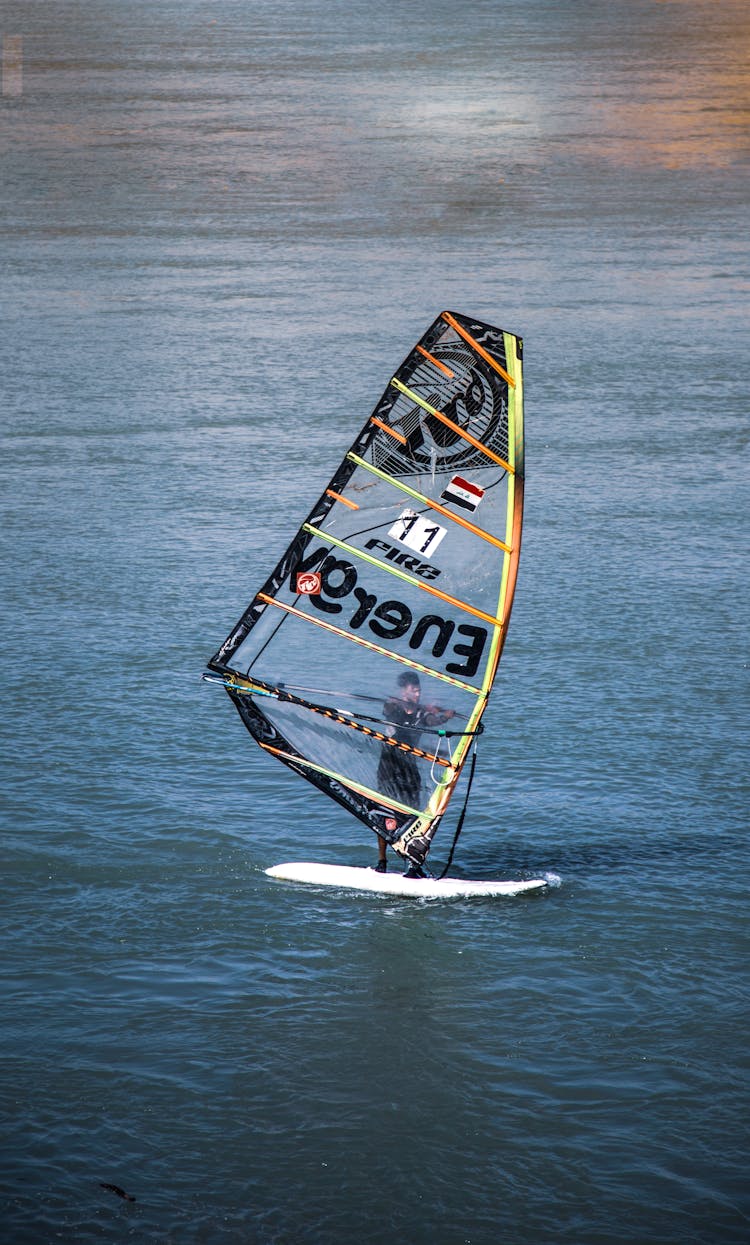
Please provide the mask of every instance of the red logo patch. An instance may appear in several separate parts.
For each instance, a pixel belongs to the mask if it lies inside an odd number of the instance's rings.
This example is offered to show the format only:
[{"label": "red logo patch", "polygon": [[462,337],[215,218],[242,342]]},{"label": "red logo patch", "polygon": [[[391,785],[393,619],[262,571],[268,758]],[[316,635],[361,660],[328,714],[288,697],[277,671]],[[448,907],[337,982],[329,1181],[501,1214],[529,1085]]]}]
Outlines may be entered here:
[{"label": "red logo patch", "polygon": [[298,595],[316,595],[321,593],[321,578],[320,574],[312,572],[302,572],[297,574],[296,581],[296,590]]}]

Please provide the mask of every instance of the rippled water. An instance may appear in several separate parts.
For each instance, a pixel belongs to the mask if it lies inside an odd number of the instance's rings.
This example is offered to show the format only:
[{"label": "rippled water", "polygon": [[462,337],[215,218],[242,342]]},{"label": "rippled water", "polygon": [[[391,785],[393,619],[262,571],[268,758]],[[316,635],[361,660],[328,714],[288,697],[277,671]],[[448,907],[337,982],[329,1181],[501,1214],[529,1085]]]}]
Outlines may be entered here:
[{"label": "rippled water", "polygon": [[[5,6],[2,35],[22,37],[22,93],[7,64],[0,110],[3,263],[2,416],[4,683],[3,1227],[9,1242],[137,1241],[279,1245],[650,1242],[731,1245],[747,1242],[747,896],[746,391],[747,6],[733,0],[470,0],[419,7],[396,3],[66,3]],[[529,496],[519,590],[455,873],[486,878],[551,867],[564,878],[559,890],[509,901],[412,904],[281,886],[263,876],[266,865],[294,857],[371,863],[375,848],[363,828],[257,752],[225,699],[198,676],[321,488],[408,347],[443,306],[467,311],[525,336]]]}]

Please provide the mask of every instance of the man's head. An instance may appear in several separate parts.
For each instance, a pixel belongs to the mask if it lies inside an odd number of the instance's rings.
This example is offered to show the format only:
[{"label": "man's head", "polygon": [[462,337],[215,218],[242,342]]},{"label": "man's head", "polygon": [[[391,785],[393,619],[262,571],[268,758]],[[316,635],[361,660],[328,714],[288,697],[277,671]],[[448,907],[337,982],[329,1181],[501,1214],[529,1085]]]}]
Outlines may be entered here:
[{"label": "man's head", "polygon": [[410,671],[406,671],[398,676],[397,684],[400,690],[401,697],[407,704],[415,704],[419,702],[421,691],[420,682],[418,676],[414,673]]}]

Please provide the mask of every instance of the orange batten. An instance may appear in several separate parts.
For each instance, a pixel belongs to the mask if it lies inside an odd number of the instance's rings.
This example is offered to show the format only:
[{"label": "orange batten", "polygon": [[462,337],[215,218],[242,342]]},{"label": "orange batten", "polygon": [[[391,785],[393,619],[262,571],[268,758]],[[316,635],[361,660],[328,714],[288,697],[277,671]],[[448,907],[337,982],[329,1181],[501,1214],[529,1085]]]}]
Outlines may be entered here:
[{"label": "orange batten", "polygon": [[436,358],[420,345],[416,346],[417,351],[422,354],[425,358],[449,378],[454,378],[455,374],[452,370]]},{"label": "orange batten", "polygon": [[326,495],[342,503],[346,506],[354,510],[359,510],[359,505],[351,501],[328,487],[326,490]]},{"label": "orange batten", "polygon": [[490,615],[478,609],[427,584],[420,581],[416,585],[421,589],[487,622],[494,627],[503,627],[503,620]]},{"label": "orange batten", "polygon": [[398,432],[375,416],[371,416],[371,422],[376,425],[401,443],[405,445],[407,444],[407,438]]},{"label": "orange batten", "polygon": [[[400,742],[384,733],[376,731],[361,724],[339,716],[335,712],[318,708],[311,710],[337,723],[347,727],[374,739],[383,744],[408,753],[446,768],[450,768],[451,762],[425,751]],[[271,751],[275,750],[270,745],[260,744]]]},{"label": "orange batten", "polygon": [[[266,604],[276,607],[305,621],[366,648],[371,651],[381,654],[423,674],[434,677],[453,686],[457,686],[477,696],[481,694],[479,689],[468,683],[400,655],[320,619],[315,618],[294,607],[281,602],[261,591],[256,598]],[[499,620],[490,620],[497,624]]]},{"label": "orange batten", "polygon": [[509,374],[448,312],[442,312],[442,318],[483,358],[515,389],[517,383]]},{"label": "orange batten", "polygon": [[493,461],[510,473],[513,473],[513,469],[510,464],[485,446],[465,430],[441,412],[434,409],[431,411],[432,415],[452,430],[456,432],[464,439],[478,449]]},{"label": "orange batten", "polygon": [[431,499],[427,498],[428,505],[434,510],[468,530],[477,536],[508,553],[512,551],[510,546],[490,534],[469,521],[449,510],[439,503]]},{"label": "orange batten", "polygon": [[[399,804],[395,802],[378,792],[373,791],[348,778],[341,777],[346,786],[360,794],[376,800],[385,807],[395,810],[419,815],[420,810],[413,809],[408,806]],[[266,751],[275,755],[311,769],[327,774],[326,770],[307,761],[303,758],[294,756],[270,745],[258,740],[259,746]]]},{"label": "orange batten", "polygon": [[512,553],[512,547],[461,516],[451,511],[435,500],[404,486],[400,485],[398,481],[386,473],[374,468],[356,455],[351,452],[347,457],[367,470],[371,470],[382,479],[449,519],[484,540],[507,553]]},{"label": "orange batten", "polygon": [[[506,461],[492,451],[460,426],[440,411],[421,400],[417,403],[431,415],[481,452],[509,473],[514,474],[514,468]],[[394,377],[390,383],[415,401],[416,395]]]}]

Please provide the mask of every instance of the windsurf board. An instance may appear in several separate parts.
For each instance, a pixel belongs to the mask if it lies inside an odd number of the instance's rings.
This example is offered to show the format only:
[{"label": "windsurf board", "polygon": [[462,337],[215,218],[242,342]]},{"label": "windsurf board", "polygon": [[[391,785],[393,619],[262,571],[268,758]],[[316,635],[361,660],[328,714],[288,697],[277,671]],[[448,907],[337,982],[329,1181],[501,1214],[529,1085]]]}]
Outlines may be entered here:
[{"label": "windsurf board", "polygon": [[398,873],[379,873],[373,868],[368,868],[309,862],[287,862],[265,869],[266,875],[279,880],[416,898],[484,897],[513,896],[559,884],[559,878],[553,873],[526,880],[475,880],[456,878],[410,878]]}]

